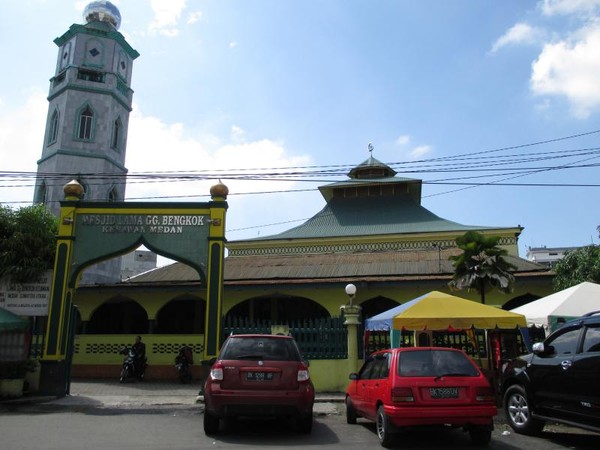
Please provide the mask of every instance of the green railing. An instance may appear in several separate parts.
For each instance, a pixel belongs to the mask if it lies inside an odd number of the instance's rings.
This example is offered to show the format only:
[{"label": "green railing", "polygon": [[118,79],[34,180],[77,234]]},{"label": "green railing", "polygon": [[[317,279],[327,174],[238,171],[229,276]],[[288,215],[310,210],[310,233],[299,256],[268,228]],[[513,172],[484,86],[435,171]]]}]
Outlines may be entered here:
[{"label": "green railing", "polygon": [[297,320],[290,321],[283,323],[275,323],[265,320],[252,321],[246,318],[234,317],[226,317],[223,324],[223,338],[231,334],[249,334],[256,333],[261,334],[268,333],[268,334],[281,332],[285,334],[290,333],[296,340],[304,357],[308,359],[347,359],[347,330],[343,323],[343,319],[338,317]]}]

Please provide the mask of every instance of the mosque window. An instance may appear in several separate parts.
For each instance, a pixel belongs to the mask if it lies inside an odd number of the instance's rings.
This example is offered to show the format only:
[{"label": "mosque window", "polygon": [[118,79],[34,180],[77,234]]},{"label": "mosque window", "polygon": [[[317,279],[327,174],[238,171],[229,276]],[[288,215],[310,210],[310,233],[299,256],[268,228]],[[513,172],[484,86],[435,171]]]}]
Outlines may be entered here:
[{"label": "mosque window", "polygon": [[109,192],[108,197],[108,201],[111,202],[115,202],[119,201],[119,198],[118,193],[116,187],[113,187]]},{"label": "mosque window", "polygon": [[45,181],[41,181],[43,182],[37,187],[35,194],[34,203],[41,204],[46,204],[47,200],[47,190],[48,192],[47,186]]},{"label": "mosque window", "polygon": [[48,137],[48,144],[52,144],[53,143],[57,140],[59,127],[59,114],[57,110],[55,110],[52,115],[50,121],[50,127]]},{"label": "mosque window", "polygon": [[120,150],[121,146],[122,124],[120,118],[119,118],[114,121],[113,126],[111,142],[111,147],[116,150]]},{"label": "mosque window", "polygon": [[78,138],[85,140],[92,140],[93,113],[93,112],[89,106],[87,105],[81,113],[79,117]]},{"label": "mosque window", "polygon": [[100,83],[104,83],[104,73],[92,70],[84,69],[79,69],[77,78],[81,80],[88,81],[96,82]]}]

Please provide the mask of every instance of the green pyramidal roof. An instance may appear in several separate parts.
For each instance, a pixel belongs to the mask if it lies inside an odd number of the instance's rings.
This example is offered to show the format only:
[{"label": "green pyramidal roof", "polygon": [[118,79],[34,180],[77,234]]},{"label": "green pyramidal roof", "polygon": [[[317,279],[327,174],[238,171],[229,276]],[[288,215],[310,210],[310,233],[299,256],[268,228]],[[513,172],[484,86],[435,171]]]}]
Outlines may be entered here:
[{"label": "green pyramidal roof", "polygon": [[276,235],[261,239],[269,239],[316,238],[358,236],[384,234],[395,234],[456,231],[463,232],[491,227],[472,226],[462,225],[439,217],[415,202],[409,194],[391,199],[387,197],[369,198],[334,198],[317,214],[301,225]]},{"label": "green pyramidal roof", "polygon": [[470,230],[495,229],[499,227],[470,226],[443,219],[421,206],[422,180],[397,177],[394,170],[371,156],[367,160],[352,169],[347,176],[351,179],[318,187],[327,203],[323,209],[303,224],[279,234],[251,239],[249,241],[313,238],[344,237],[375,235],[421,233],[444,232],[456,232],[463,233]]}]

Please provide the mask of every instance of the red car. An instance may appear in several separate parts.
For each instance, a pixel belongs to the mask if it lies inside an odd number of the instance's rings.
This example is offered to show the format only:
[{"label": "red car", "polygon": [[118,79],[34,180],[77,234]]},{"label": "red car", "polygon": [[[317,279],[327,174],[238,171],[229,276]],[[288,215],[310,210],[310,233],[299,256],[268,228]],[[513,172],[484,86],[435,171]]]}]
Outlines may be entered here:
[{"label": "red car", "polygon": [[497,413],[494,393],[489,382],[469,356],[462,351],[450,348],[426,347],[406,347],[375,352],[368,357],[359,372],[351,374],[345,397],[347,423],[355,424],[359,416],[375,422],[377,434],[382,446],[387,447],[391,445],[394,433],[404,428],[422,426],[448,426],[463,427],[469,434],[474,444],[485,445],[490,441],[493,428],[493,418]]},{"label": "red car", "polygon": [[303,433],[311,433],[313,421],[313,409],[315,393],[308,369],[308,363],[302,360],[296,341],[291,336],[255,334],[257,335],[233,335],[228,337],[212,367],[204,388],[204,430],[207,435],[219,432],[220,419],[240,417],[290,417],[295,419],[297,430]]}]

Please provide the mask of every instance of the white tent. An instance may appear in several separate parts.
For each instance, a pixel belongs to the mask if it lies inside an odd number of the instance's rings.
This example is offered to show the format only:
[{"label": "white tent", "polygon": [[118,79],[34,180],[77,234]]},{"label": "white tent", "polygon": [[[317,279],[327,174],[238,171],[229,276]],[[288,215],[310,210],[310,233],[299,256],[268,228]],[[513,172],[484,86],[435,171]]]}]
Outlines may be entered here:
[{"label": "white tent", "polygon": [[555,293],[511,310],[511,312],[521,314],[525,316],[529,326],[543,326],[546,331],[552,331],[556,328],[556,324],[559,319],[563,319],[568,320],[579,317],[589,312],[600,310],[600,285],[589,282],[585,282]]}]

